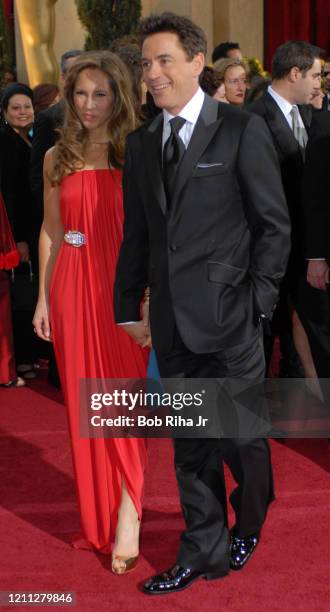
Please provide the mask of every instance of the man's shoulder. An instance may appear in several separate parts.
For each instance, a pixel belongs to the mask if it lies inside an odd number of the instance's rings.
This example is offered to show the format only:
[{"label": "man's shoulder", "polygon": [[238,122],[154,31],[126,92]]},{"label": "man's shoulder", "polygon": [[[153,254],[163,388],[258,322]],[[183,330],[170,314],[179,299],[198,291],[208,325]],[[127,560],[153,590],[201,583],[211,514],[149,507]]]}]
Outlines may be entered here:
[{"label": "man's shoulder", "polygon": [[248,103],[245,107],[245,111],[250,112],[248,113],[253,113],[264,116],[266,114],[267,110],[267,104],[269,104],[270,100],[270,96],[267,92],[258,99],[253,102]]},{"label": "man's shoulder", "polygon": [[40,112],[37,117],[36,121],[39,125],[46,123],[55,127],[63,123],[64,115],[64,105],[62,101],[61,101],[56,104]]},{"label": "man's shoulder", "polygon": [[226,123],[231,127],[239,132],[244,130],[248,126],[252,129],[263,129],[264,123],[263,119],[255,113],[251,113],[248,108],[237,108],[229,104],[219,102],[218,114],[218,118],[223,118]]},{"label": "man's shoulder", "polygon": [[128,134],[127,139],[127,143],[133,143],[140,140],[141,136],[146,132],[147,132],[149,128],[152,124],[159,125],[162,121],[162,115],[159,115],[155,117],[144,121],[134,130]]}]

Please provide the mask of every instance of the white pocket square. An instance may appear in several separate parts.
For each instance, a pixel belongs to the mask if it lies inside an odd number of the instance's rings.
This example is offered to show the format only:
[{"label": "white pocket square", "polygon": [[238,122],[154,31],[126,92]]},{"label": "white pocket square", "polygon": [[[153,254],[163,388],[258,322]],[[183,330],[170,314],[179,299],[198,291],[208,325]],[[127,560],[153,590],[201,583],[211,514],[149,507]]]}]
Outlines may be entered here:
[{"label": "white pocket square", "polygon": [[224,165],[223,162],[216,162],[214,163],[198,163],[196,167],[199,168],[209,168],[213,167],[222,166]]}]

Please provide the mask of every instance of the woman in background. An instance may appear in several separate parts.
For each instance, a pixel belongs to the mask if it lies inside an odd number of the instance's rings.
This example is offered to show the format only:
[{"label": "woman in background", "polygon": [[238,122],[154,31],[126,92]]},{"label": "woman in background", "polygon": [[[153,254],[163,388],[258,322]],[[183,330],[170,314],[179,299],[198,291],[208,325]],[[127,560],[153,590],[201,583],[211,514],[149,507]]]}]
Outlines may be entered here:
[{"label": "woman in background", "polygon": [[213,67],[215,71],[223,81],[225,92],[225,97],[231,105],[240,106],[244,104],[246,92],[248,85],[248,69],[244,61],[237,58],[224,58],[215,62]]},{"label": "woman in background", "polygon": [[204,92],[218,101],[228,103],[225,93],[225,86],[223,82],[223,77],[216,71],[211,67],[205,66],[199,78],[200,86]]},{"label": "woman in background", "polygon": [[60,99],[60,91],[58,86],[54,84],[50,83],[42,83],[33,88],[34,104],[35,117],[37,117],[40,111],[45,110],[51,106],[58,103]]},{"label": "woman in background", "polygon": [[[112,550],[112,571],[121,575],[136,565],[139,548],[139,529],[142,511],[142,495],[146,457],[145,440],[131,438],[85,439],[80,436],[79,407],[79,380],[86,378],[145,378],[149,350],[137,345],[114,321],[113,306],[113,285],[118,253],[122,239],[123,209],[121,179],[126,135],[137,126],[129,76],[123,62],[112,52],[91,52],[78,57],[68,73],[65,88],[67,108],[65,125],[59,142],[46,153],[44,170],[45,192],[45,212],[40,238],[40,288],[34,323],[37,334],[43,339],[53,341],[62,385],[67,405],[75,475],[80,509],[83,539],[77,540],[73,545],[105,552]],[[148,323],[141,325],[141,346],[148,343]]]},{"label": "woman in background", "polygon": [[13,321],[15,352],[18,372],[26,379],[35,378],[36,374],[34,364],[38,356],[38,349],[36,341],[31,329],[31,320],[36,302],[36,296],[34,292],[33,274],[37,273],[36,253],[38,240],[34,205],[29,176],[31,149],[31,131],[34,120],[33,93],[29,87],[20,83],[13,83],[4,89],[1,102],[2,118],[2,126],[0,132],[1,180],[1,189],[13,235],[20,257],[20,265],[15,271],[13,276],[15,280],[12,286],[14,312]]}]

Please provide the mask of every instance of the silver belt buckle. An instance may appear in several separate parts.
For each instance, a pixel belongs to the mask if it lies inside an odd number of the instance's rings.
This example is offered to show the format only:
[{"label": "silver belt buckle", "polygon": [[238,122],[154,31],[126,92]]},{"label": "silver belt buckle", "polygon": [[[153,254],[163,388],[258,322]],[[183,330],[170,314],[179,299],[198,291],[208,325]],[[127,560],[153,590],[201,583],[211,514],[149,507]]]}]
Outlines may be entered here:
[{"label": "silver belt buckle", "polygon": [[64,241],[71,245],[75,247],[80,247],[86,244],[86,239],[85,234],[82,233],[78,231],[74,230],[75,231],[69,231],[65,233],[64,237]]}]

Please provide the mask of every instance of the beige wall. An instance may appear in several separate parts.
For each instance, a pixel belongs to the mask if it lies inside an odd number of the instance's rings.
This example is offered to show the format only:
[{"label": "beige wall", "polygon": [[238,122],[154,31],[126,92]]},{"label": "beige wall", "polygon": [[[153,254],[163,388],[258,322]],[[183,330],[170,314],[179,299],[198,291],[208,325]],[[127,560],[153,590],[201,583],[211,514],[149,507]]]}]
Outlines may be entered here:
[{"label": "beige wall", "polygon": [[[256,56],[263,60],[263,0],[142,0],[142,15],[146,16],[153,12],[160,12],[167,10],[187,15],[203,28],[207,36],[209,53],[207,58],[209,62],[213,47],[221,41],[231,40],[239,42],[244,54],[251,57]],[[85,32],[79,20],[74,0],[57,0],[56,6],[56,26],[54,46],[56,56],[59,58],[64,51],[71,48],[82,48],[85,40]],[[19,30],[16,26],[17,65],[19,79],[26,82],[27,78]]]},{"label": "beige wall", "polygon": [[[75,48],[83,48],[85,39],[85,31],[78,17],[77,12],[76,5],[74,0],[57,0],[55,7],[56,21],[54,47],[55,54],[58,60],[64,51]],[[15,14],[15,32],[18,79],[27,83],[27,77],[21,39],[21,35],[17,21],[17,18]]]},{"label": "beige wall", "polygon": [[249,57],[257,56],[261,61],[263,57],[263,0],[142,0],[143,16],[168,10],[188,16],[203,28],[207,36],[208,44],[208,59],[209,61],[214,46],[220,42],[229,40],[239,42],[244,54]]},{"label": "beige wall", "polygon": [[83,49],[84,47],[86,32],[81,23],[78,16],[76,5],[74,0],[57,0],[56,7],[56,23],[54,47],[55,53],[58,58],[66,51],[70,49]]},{"label": "beige wall", "polygon": [[263,0],[214,0],[214,46],[220,42],[228,41],[239,42],[244,55],[248,57],[257,57],[263,62]]},{"label": "beige wall", "polygon": [[208,58],[210,57],[213,47],[213,17],[214,3],[217,4],[217,0],[142,0],[142,15],[147,16],[153,13],[159,13],[167,10],[190,17],[194,21],[204,30],[208,41]]}]

